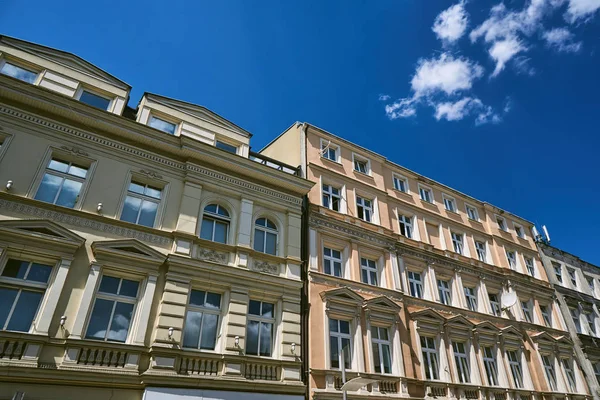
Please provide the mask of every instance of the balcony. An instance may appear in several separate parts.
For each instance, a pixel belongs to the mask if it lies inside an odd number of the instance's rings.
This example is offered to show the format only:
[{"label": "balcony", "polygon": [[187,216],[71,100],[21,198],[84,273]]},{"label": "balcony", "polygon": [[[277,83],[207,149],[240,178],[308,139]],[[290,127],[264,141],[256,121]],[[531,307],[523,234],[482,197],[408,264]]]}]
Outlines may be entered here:
[{"label": "balcony", "polygon": [[289,165],[261,154],[260,153],[250,152],[249,155],[249,159],[256,162],[286,173],[297,176],[300,176],[300,167],[293,167]]},{"label": "balcony", "polygon": [[44,344],[49,339],[46,337],[26,333],[10,332],[0,332],[0,366],[16,366],[37,367],[38,363],[38,359]]},{"label": "balcony", "polygon": [[117,343],[83,340],[67,340],[63,361],[59,366],[59,369],[68,369],[102,371],[111,373],[132,374],[138,375],[139,371],[139,360],[144,348],[139,346],[135,346]]},{"label": "balcony", "polygon": [[[366,378],[376,380],[373,384],[366,385],[354,394],[366,396],[381,396],[393,398],[398,397],[408,397],[407,384],[406,379],[398,376],[378,374],[349,372],[346,372],[346,382],[357,377]],[[325,387],[318,388],[315,392],[320,393],[341,392],[341,388],[343,384],[341,375],[341,371],[333,370],[321,371],[313,370],[313,375],[325,375]]]}]

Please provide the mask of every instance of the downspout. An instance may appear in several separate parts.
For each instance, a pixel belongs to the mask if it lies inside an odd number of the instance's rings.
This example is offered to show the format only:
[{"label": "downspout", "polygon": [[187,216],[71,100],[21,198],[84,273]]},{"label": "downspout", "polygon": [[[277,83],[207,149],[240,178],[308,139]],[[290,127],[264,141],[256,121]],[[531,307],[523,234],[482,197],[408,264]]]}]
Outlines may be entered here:
[{"label": "downspout", "polygon": [[[310,373],[309,370],[309,316],[310,310],[308,273],[309,265],[308,261],[310,256],[309,251],[309,213],[310,209],[309,204],[308,193],[303,198],[302,210],[301,235],[301,247],[302,261],[301,278],[303,285],[301,295],[301,335],[302,379],[305,386],[305,399],[308,400],[310,395],[309,386]],[[307,143],[306,138],[306,124],[302,123],[300,127],[301,131],[301,141],[300,145],[301,157],[301,176],[306,179],[306,147]]]}]

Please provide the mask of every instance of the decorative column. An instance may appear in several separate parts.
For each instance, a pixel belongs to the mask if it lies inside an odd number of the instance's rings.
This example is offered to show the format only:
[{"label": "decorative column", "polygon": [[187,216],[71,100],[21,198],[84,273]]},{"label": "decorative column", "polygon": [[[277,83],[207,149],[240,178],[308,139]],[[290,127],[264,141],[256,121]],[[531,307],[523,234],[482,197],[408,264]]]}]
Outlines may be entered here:
[{"label": "decorative column", "polygon": [[137,328],[132,343],[138,345],[144,345],[151,310],[156,286],[157,275],[152,274],[147,277],[146,284],[143,296],[139,302],[139,306]]},{"label": "decorative column", "polygon": [[198,218],[200,211],[200,204],[201,200],[202,186],[200,185],[189,182],[185,182],[183,193],[180,205],[179,214],[176,229],[178,231],[195,235],[197,228]]},{"label": "decorative column", "polygon": [[84,290],[80,302],[76,317],[70,334],[70,338],[78,339],[82,339],[84,326],[92,303],[94,294],[101,271],[101,266],[94,262],[90,267],[90,269]]},{"label": "decorative column", "polygon": [[38,334],[42,334],[47,335],[57,306],[60,295],[63,289],[72,259],[61,259],[58,265],[56,274],[46,293],[45,303],[39,317],[35,323],[34,332]]}]

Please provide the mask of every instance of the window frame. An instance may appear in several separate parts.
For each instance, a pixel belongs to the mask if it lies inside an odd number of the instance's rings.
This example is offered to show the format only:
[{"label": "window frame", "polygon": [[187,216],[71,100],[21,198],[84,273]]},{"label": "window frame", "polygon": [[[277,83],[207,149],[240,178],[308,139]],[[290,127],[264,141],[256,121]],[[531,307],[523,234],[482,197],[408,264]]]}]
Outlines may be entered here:
[{"label": "window frame", "polygon": [[[437,282],[437,286],[439,299],[440,303],[445,305],[452,306],[452,284],[451,280],[447,280],[439,278],[436,278]],[[447,287],[442,287],[445,285],[440,285],[440,283],[447,284]]]},{"label": "window frame", "polygon": [[[215,138],[215,147],[219,149],[227,152],[231,154],[235,154],[237,155],[239,154],[240,146],[239,144],[233,144],[232,142],[219,138]],[[219,143],[223,145],[226,147],[228,146],[236,150],[233,152],[225,148],[219,147]]]},{"label": "window frame", "polygon": [[533,314],[533,308],[530,300],[528,300],[524,301],[519,299],[521,308],[521,312],[525,322],[532,323],[534,323]]},{"label": "window frame", "polygon": [[[222,292],[214,291],[210,292],[203,288],[195,288],[191,287],[189,291],[185,309],[184,320],[182,328],[181,343],[181,347],[187,349],[192,349],[204,351],[217,351],[218,347],[223,319],[222,311],[223,312],[224,295]],[[189,311],[202,312],[202,321],[200,325],[198,336],[198,343],[196,347],[185,347],[184,344],[187,319],[187,315]],[[215,341],[213,349],[203,349],[200,347],[202,340],[202,336],[204,324],[204,314],[216,315],[218,317],[215,336]],[[202,291],[206,293],[204,295],[205,303],[209,293],[220,295],[220,304],[218,310],[213,309],[203,306],[194,305],[190,304],[191,295],[193,291]]]},{"label": "window frame", "polygon": [[464,256],[465,246],[465,239],[464,241],[465,236],[463,233],[459,233],[452,231],[450,231],[451,235],[451,239],[453,246],[454,252],[460,255]]},{"label": "window frame", "polygon": [[[463,286],[463,290],[465,299],[465,301],[467,308],[471,311],[477,312],[478,310],[477,286]],[[472,291],[472,293],[468,292]]]},{"label": "window frame", "polygon": [[595,313],[595,312],[592,308],[592,310],[583,314],[585,315],[588,327],[588,331],[590,336],[597,336],[597,331],[595,323],[596,318]]},{"label": "window frame", "polygon": [[[409,294],[413,297],[420,298],[422,299],[424,295],[423,272],[418,272],[407,270],[407,277],[409,288]],[[415,279],[415,274],[419,276],[418,280]],[[413,290],[413,285],[414,287],[414,293]],[[418,292],[419,296],[416,295]]]},{"label": "window frame", "polygon": [[[279,226],[274,219],[267,216],[257,216],[254,220],[253,224],[252,237],[253,241],[252,246],[253,250],[261,253],[269,255],[278,256],[280,251],[279,252],[280,237],[279,233],[280,231]],[[267,251],[267,234],[275,234],[275,254],[269,253]],[[264,238],[263,242],[262,251],[257,249],[256,248],[256,230],[260,230],[264,232]],[[270,222],[276,227],[274,229],[267,226],[263,226],[257,225],[257,221],[260,219],[265,219],[267,224]]]},{"label": "window frame", "polygon": [[[544,369],[546,379],[551,391],[557,391],[558,389],[557,382],[557,378],[556,371],[554,363],[554,356],[547,354],[539,354],[542,359],[542,365]],[[548,360],[548,362],[545,361]]]},{"label": "window frame", "polygon": [[[457,203],[455,198],[444,193],[442,193],[442,196],[445,210],[454,213],[458,213]],[[447,207],[450,203],[451,207]]]},{"label": "window frame", "polygon": [[[379,274],[378,261],[370,258],[361,256],[360,260],[361,280],[362,283],[374,286],[380,286],[381,285]],[[366,271],[367,282],[364,281],[364,275]],[[375,283],[372,282],[374,273],[375,279]],[[362,262],[366,262],[366,265]]]},{"label": "window frame", "polygon": [[540,313],[542,317],[542,321],[546,327],[552,327],[552,308],[551,304],[539,304],[540,312]]},{"label": "window frame", "polygon": [[[469,349],[468,342],[461,342],[452,340],[452,350],[459,383],[463,384],[467,384],[471,383],[471,371],[470,364]],[[457,348],[458,344],[463,346],[462,352]]]},{"label": "window frame", "polygon": [[579,287],[578,285],[577,272],[575,268],[567,267],[567,274],[569,278],[570,283],[573,287],[574,289],[578,289]]},{"label": "window frame", "polygon": [[568,307],[571,318],[575,326],[577,334],[578,333],[582,333],[581,321],[580,318],[581,314],[578,308],[570,307]]},{"label": "window frame", "polygon": [[[393,374],[393,367],[394,359],[393,355],[392,338],[389,327],[382,326],[376,325],[371,325],[371,329],[370,333],[371,339],[371,348],[373,365],[375,373],[380,374]],[[387,346],[389,355],[390,363],[389,368],[389,372],[385,372],[384,358],[382,355],[384,346]],[[379,363],[380,372],[376,372],[377,365],[375,357],[375,353],[372,348],[377,345],[379,357],[380,358]],[[381,330],[385,331],[387,335],[387,340],[381,338]],[[377,329],[377,338],[374,337],[373,333],[373,329]]]},{"label": "window frame", "polygon": [[[470,205],[472,204],[465,203],[465,211],[469,220],[480,222],[479,212],[478,211],[477,207]],[[470,209],[475,213],[472,214],[476,217],[474,218],[471,217],[471,216]]]},{"label": "window frame", "polygon": [[530,256],[523,255],[523,257],[527,273],[531,276],[534,277],[536,276],[535,269],[535,261],[533,257],[528,257]]},{"label": "window frame", "polygon": [[[323,248],[323,273],[332,276],[342,278],[344,277],[344,270],[343,251],[335,248],[324,245]],[[340,274],[339,276],[335,274],[335,263],[339,261],[340,267]],[[329,274],[326,270],[324,265],[326,265],[325,261],[329,261],[331,270]],[[335,258],[333,254],[334,251],[340,254],[340,258]],[[331,251],[329,256],[326,254],[326,250]]]},{"label": "window frame", "polygon": [[[508,227],[506,218],[497,214],[495,214],[495,219],[497,226],[498,229],[503,232],[508,232]],[[499,222],[502,221],[502,224]]]},{"label": "window frame", "polygon": [[[341,370],[341,364],[336,367],[332,365],[332,348],[330,344],[332,337],[336,338],[338,347],[338,354],[341,353],[342,360],[345,364],[345,356],[343,344],[343,339],[348,339],[349,343],[348,348],[349,357],[348,364],[349,368],[345,370],[352,370],[353,364],[353,344],[353,327],[351,319],[343,319],[336,316],[327,316],[327,329],[328,333],[327,337],[328,359],[328,365],[330,369]],[[340,322],[348,322],[348,333],[341,333]],[[337,332],[331,332],[331,320],[337,321]],[[338,356],[338,364],[339,362],[339,354]]]},{"label": "window frame", "polygon": [[[431,187],[423,185],[419,183],[418,186],[419,197],[421,201],[425,202],[429,204],[435,204],[435,201],[433,191]],[[428,200],[424,199],[423,193],[429,193],[429,195],[430,199]]]},{"label": "window frame", "polygon": [[[340,164],[341,150],[340,146],[331,142],[330,140],[326,140],[322,138],[320,138],[320,148],[319,150],[321,158]],[[327,156],[323,152],[324,147],[328,146],[326,145],[330,146],[328,148],[327,154],[329,155],[329,150],[333,147],[335,147],[335,160],[332,159]]]},{"label": "window frame", "polygon": [[[76,210],[80,210],[81,208],[95,168],[95,161],[87,157],[75,157],[51,147],[44,158],[42,166],[36,180],[35,189],[31,194],[31,199],[60,207]],[[60,188],[56,194],[53,202],[46,202],[36,198],[42,186],[43,180],[47,174],[57,177],[62,179]],[[67,179],[81,183],[80,189],[73,207],[62,206],[56,203]],[[86,170],[86,174],[84,178],[79,177],[68,173],[55,170],[49,168],[50,164],[53,160],[68,165],[68,168],[75,164],[82,167],[85,166]]]},{"label": "window frame", "polygon": [[[358,194],[355,195],[356,205],[356,214],[357,212],[356,218],[369,223],[374,223],[374,199],[368,199]],[[371,206],[366,206],[365,202],[369,202]],[[362,212],[362,217],[360,217],[359,208]],[[367,218],[366,212],[368,212],[369,217]]]},{"label": "window frame", "polygon": [[[474,239],[474,243],[478,260],[481,262],[487,262],[487,244],[485,241],[475,240]],[[479,245],[480,243],[483,247],[481,249]]]},{"label": "window frame", "polygon": [[[208,240],[215,243],[219,243],[228,244],[230,240],[230,234],[232,219],[231,214],[228,207],[224,207],[224,206],[217,202],[210,202],[204,206],[202,210],[202,215],[200,221],[200,227],[198,235],[199,239]],[[226,227],[225,238],[225,242],[216,241],[215,238],[216,223],[218,222],[225,223]],[[202,238],[202,229],[204,225],[205,218],[210,221],[212,221],[212,226],[211,239]],[[222,215],[217,212],[215,213],[205,210],[210,206],[214,205],[219,209],[223,209],[228,215],[227,217]]]},{"label": "window frame", "polygon": [[575,374],[574,363],[574,359],[565,358],[561,358],[561,364],[566,377],[566,383],[568,387],[572,393],[577,393],[577,384]]},{"label": "window frame", "polygon": [[[425,379],[429,380],[440,381],[440,359],[438,356],[438,346],[436,337],[424,335],[420,335],[419,339],[422,361],[423,375]],[[433,348],[429,347],[430,343],[433,343]],[[433,368],[437,365],[437,369]],[[426,346],[423,345],[424,342]],[[431,342],[427,341],[430,340]]]},{"label": "window frame", "polygon": [[[500,296],[498,292],[490,293],[488,290],[488,300],[490,304],[490,311],[491,315],[493,315],[497,317],[501,317],[502,315],[502,310],[500,300]],[[491,297],[489,296],[493,296],[497,299],[494,301],[492,301]]]},{"label": "window frame", "polygon": [[[95,88],[91,88],[87,86],[80,84],[75,94],[74,98],[78,101],[91,107],[108,112],[112,112],[116,98],[116,96],[99,90]],[[83,92],[87,92],[92,95],[102,98],[109,101],[106,109],[99,108],[89,104],[81,101],[81,97],[83,96]]]},{"label": "window frame", "polygon": [[26,63],[21,60],[16,60],[11,57],[7,57],[4,53],[0,58],[0,71],[3,69],[6,64],[9,64],[16,67],[36,74],[36,77],[32,83],[19,79],[0,72],[0,74],[7,77],[18,80],[24,83],[36,86],[40,83],[42,75],[45,69],[39,66],[28,63]]},{"label": "window frame", "polygon": [[[180,131],[181,121],[178,121],[173,118],[169,116],[165,116],[164,114],[155,112],[154,110],[150,110],[148,114],[147,120],[145,125],[150,128],[154,129],[160,132],[173,136],[180,136]],[[153,118],[157,119],[164,122],[174,125],[174,131],[172,134],[164,130],[151,126],[150,124]]]},{"label": "window frame", "polygon": [[[509,349],[505,351],[514,384],[517,389],[524,389],[524,377],[521,356],[521,351],[514,349]],[[512,359],[511,354],[514,354],[514,360]]]},{"label": "window frame", "polygon": [[562,266],[560,263],[556,262],[551,262],[554,269],[554,275],[556,279],[559,283],[563,284],[562,267]]},{"label": "window frame", "polygon": [[[517,255],[516,251],[507,249],[505,249],[505,251],[507,262],[510,270],[517,271],[517,265],[518,267],[517,260]],[[512,253],[512,257],[508,256]],[[512,262],[511,264],[511,260],[512,258]]]},{"label": "window frame", "polygon": [[[484,370],[487,381],[489,386],[499,386],[499,376],[496,348],[495,346],[481,346],[482,352],[482,359],[484,366]],[[486,353],[489,348],[491,356]]]},{"label": "window frame", "polygon": [[[246,339],[244,351],[244,354],[251,355],[256,357],[271,358],[275,357],[276,350],[275,348],[278,325],[277,320],[277,303],[268,301],[249,298],[248,305],[248,311],[246,315]],[[248,321],[254,321],[259,323],[258,335],[257,338],[257,354],[248,353]],[[261,349],[261,328],[262,324],[271,324],[270,356],[260,355]],[[250,314],[250,302],[255,301],[260,303],[260,309],[261,315]],[[271,304],[273,316],[271,317],[263,317],[262,314],[263,303]]]},{"label": "window frame", "polygon": [[[392,179],[393,189],[397,191],[402,193],[409,194],[410,192],[408,179],[404,176],[396,173],[392,173]],[[400,189],[396,184],[397,181],[402,183],[404,187],[404,190]]]},{"label": "window frame", "polygon": [[[337,212],[341,212],[342,208],[342,188],[338,188],[332,185],[325,183],[321,183],[321,205],[326,208],[333,211]],[[336,210],[333,206],[334,202],[334,198],[337,198],[338,202],[338,209]],[[325,206],[324,202],[326,195],[330,199],[328,200],[329,204]],[[337,195],[333,193],[333,190],[337,190],[338,194]],[[328,188],[328,190],[325,189],[326,185]]]},{"label": "window frame", "polygon": [[[515,222],[513,222],[513,226],[515,231],[516,236],[521,239],[526,239],[526,236],[524,227],[522,225]],[[520,235],[519,233],[520,231]]]},{"label": "window frame", "polygon": [[[367,158],[356,153],[352,153],[352,161],[353,171],[362,174],[369,176],[371,176],[372,175],[370,159]],[[357,164],[357,162],[362,163],[364,163],[365,169],[365,171],[361,171],[361,170],[356,168]]]},{"label": "window frame", "polygon": [[[413,221],[416,216],[411,216],[409,217],[404,214],[398,213],[398,218],[399,230],[399,234],[409,239],[414,239],[414,226]],[[404,229],[404,233],[402,232]]]},{"label": "window frame", "polygon": [[[121,221],[131,223],[138,226],[142,226],[154,229],[160,229],[165,200],[167,197],[167,189],[168,185],[164,182],[156,180],[150,180],[136,174],[131,174],[126,182],[123,193],[121,202],[118,213],[118,219]],[[122,217],[126,202],[130,194],[129,188],[132,183],[142,186],[144,186],[144,192],[147,187],[155,189],[159,189],[161,194],[159,199],[148,195],[131,192],[133,193],[132,197],[141,199],[141,201],[136,220],[139,222],[139,218],[141,213],[143,201],[147,201],[157,203],[156,214],[153,223],[150,227],[133,222],[123,220]]]}]

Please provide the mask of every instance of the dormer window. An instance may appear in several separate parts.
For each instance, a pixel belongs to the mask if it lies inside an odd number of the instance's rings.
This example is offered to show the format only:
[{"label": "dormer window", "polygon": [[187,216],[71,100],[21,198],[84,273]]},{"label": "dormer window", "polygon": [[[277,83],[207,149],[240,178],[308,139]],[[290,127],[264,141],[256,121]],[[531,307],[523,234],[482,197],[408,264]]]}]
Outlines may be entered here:
[{"label": "dormer window", "polygon": [[9,76],[27,83],[33,84],[36,80],[38,76],[38,73],[28,69],[19,66],[8,62],[5,62],[0,69],[0,73],[4,75]]},{"label": "dormer window", "polygon": [[353,154],[353,157],[354,171],[359,172],[363,174],[370,175],[371,171],[370,170],[370,161],[366,159],[355,154]]},{"label": "dormer window", "polygon": [[96,108],[101,109],[107,111],[110,104],[111,99],[105,97],[91,92],[87,90],[82,90],[79,99],[79,101],[86,104]]},{"label": "dormer window", "polygon": [[151,116],[148,123],[148,126],[165,132],[172,135],[175,135],[177,125],[173,123],[157,117],[153,116]]},{"label": "dormer window", "polygon": [[220,149],[224,150],[233,154],[237,154],[237,147],[228,143],[217,140],[216,143],[216,147]]}]

